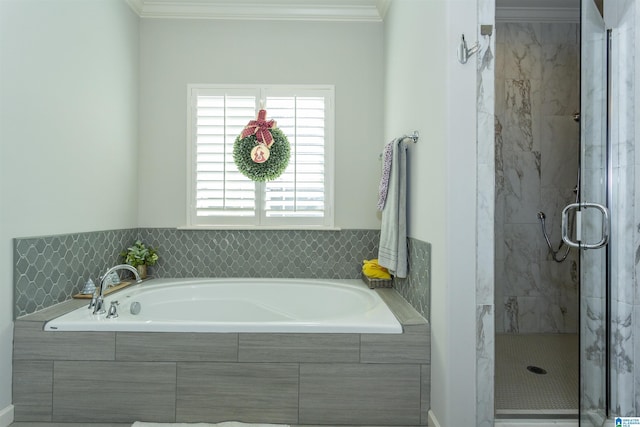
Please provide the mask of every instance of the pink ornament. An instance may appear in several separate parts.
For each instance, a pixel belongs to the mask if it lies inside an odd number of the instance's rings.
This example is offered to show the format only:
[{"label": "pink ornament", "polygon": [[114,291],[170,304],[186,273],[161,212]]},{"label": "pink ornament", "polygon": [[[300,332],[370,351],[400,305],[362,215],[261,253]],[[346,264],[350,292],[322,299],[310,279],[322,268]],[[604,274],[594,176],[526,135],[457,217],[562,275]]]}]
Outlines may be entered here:
[{"label": "pink ornament", "polygon": [[270,151],[265,144],[257,144],[252,150],[250,154],[253,162],[258,163],[263,163],[267,161],[270,155]]}]

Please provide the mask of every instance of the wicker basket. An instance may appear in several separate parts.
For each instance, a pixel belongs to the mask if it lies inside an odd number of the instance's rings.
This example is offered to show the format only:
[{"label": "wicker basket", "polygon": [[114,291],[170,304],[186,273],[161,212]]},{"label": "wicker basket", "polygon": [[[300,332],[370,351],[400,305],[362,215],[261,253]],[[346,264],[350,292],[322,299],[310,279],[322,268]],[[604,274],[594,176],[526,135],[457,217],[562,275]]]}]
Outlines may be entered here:
[{"label": "wicker basket", "polygon": [[361,273],[361,277],[363,281],[367,284],[370,289],[381,288],[389,288],[393,287],[393,279],[383,279],[371,278],[367,277],[364,273]]}]

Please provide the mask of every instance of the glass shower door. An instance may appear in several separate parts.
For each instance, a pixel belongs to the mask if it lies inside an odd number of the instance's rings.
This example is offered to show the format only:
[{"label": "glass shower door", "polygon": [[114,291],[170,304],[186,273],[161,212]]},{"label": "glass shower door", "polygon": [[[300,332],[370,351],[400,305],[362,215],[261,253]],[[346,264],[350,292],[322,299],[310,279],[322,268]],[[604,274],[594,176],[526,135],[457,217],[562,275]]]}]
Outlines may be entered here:
[{"label": "glass shower door", "polygon": [[601,12],[594,0],[581,0],[581,175],[580,202],[576,209],[576,239],[579,243],[580,255],[580,425],[599,427],[606,421],[608,398],[607,370],[608,362],[607,340],[608,306],[608,261],[607,248],[609,221],[607,208],[608,190],[608,60],[608,40],[606,28]]}]

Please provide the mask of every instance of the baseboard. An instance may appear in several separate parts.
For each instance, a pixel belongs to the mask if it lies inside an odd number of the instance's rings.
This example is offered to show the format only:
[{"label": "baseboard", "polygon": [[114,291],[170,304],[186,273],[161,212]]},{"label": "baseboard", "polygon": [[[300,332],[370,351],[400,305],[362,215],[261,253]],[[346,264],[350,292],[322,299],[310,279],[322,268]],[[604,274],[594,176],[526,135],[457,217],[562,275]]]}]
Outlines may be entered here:
[{"label": "baseboard", "polygon": [[579,427],[579,423],[578,420],[554,419],[496,419],[494,425],[496,427]]},{"label": "baseboard", "polygon": [[428,427],[441,427],[435,415],[432,410],[429,410],[428,413],[428,424],[427,422]]},{"label": "baseboard", "polygon": [[5,408],[1,410],[0,411],[0,427],[8,427],[14,420],[14,405],[10,405]]}]

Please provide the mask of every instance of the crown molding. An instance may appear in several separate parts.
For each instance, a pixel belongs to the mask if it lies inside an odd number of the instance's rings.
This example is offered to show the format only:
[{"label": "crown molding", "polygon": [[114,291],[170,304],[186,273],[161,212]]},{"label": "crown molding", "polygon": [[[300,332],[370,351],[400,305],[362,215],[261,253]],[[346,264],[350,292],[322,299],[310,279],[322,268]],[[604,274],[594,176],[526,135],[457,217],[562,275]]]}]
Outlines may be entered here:
[{"label": "crown molding", "polygon": [[497,0],[496,5],[496,13],[495,18],[496,22],[559,23],[580,23],[580,0]]},{"label": "crown molding", "polygon": [[377,5],[377,9],[379,14],[381,18],[381,20],[384,20],[391,4],[391,0],[378,0]]},{"label": "crown molding", "polygon": [[134,12],[139,16],[141,15],[143,6],[143,0],[125,0],[125,1]]},{"label": "crown molding", "polygon": [[206,19],[229,20],[274,20],[297,21],[332,21],[381,22],[384,14],[388,8],[390,0],[277,0],[272,1],[250,0],[192,0],[188,1],[172,0],[125,0],[130,7],[142,18]]}]

